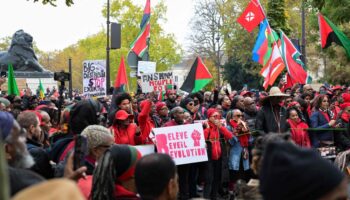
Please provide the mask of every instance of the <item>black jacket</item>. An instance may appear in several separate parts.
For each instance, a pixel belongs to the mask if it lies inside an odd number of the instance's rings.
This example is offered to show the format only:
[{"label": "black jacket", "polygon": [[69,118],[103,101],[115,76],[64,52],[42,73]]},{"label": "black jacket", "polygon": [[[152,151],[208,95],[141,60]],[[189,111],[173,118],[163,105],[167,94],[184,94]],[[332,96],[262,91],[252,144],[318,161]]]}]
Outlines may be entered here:
[{"label": "black jacket", "polygon": [[[255,128],[257,132],[261,135],[264,135],[270,133],[284,133],[288,131],[287,120],[287,116],[286,110],[284,107],[278,106],[275,108],[277,116],[274,116],[274,114],[272,110],[272,106],[270,104],[266,104],[268,105],[265,105],[258,111],[256,119]],[[279,131],[278,124],[279,122],[280,126],[280,130]],[[278,122],[277,122],[275,118],[279,118]]]},{"label": "black jacket", "polygon": [[34,159],[35,163],[30,169],[40,175],[47,179],[53,178],[54,174],[54,171],[52,166],[50,163],[49,155],[48,154],[44,148],[38,143],[32,140],[27,138],[27,144],[26,142],[27,148],[27,149]]},{"label": "black jacket", "polygon": [[340,151],[344,151],[350,149],[350,140],[349,123],[340,118],[338,118],[336,124],[340,124],[340,127],[338,128],[346,128],[346,130],[336,131],[334,133],[334,138],[336,147],[339,148]]}]

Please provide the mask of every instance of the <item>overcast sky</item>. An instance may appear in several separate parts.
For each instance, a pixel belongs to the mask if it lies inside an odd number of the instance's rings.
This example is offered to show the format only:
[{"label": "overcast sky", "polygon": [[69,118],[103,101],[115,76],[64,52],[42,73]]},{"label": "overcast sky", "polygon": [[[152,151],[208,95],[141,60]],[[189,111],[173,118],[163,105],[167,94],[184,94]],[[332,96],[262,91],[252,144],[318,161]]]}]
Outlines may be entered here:
[{"label": "overcast sky", "polygon": [[[97,32],[106,26],[106,21],[102,16],[101,10],[106,1],[102,0],[74,0],[74,5],[70,7],[64,5],[64,0],[57,0],[59,6],[55,7],[47,5],[45,6],[40,3],[33,3],[33,0],[0,0],[1,4],[0,21],[0,38],[7,36],[12,36],[15,31],[22,29],[32,35],[39,49],[46,51],[59,50],[77,42],[77,41]],[[168,8],[167,14],[168,22],[162,26],[167,33],[174,33],[177,41],[182,45],[186,45],[186,37],[188,37],[189,24],[193,11],[193,0],[163,0]],[[146,0],[133,0],[136,4],[144,6]],[[151,5],[157,4],[160,0],[151,0]]]}]

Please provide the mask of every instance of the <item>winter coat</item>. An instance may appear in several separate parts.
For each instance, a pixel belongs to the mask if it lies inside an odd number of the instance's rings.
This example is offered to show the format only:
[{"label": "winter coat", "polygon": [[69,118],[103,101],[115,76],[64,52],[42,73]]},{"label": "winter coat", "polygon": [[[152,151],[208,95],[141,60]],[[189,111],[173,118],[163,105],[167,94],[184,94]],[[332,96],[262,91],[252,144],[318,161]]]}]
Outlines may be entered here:
[{"label": "winter coat", "polygon": [[349,116],[346,116],[346,113],[341,113],[338,119],[337,120],[336,124],[340,124],[339,128],[346,128],[346,130],[338,131],[337,130],[334,134],[335,144],[340,151],[344,151],[350,149],[350,141],[349,120]]},{"label": "winter coat", "polygon": [[[270,104],[268,104],[261,107],[257,114],[255,126],[256,132],[257,130],[260,135],[264,135],[270,133],[282,133],[287,132],[288,128],[286,118],[286,109],[283,107],[279,106],[279,105],[274,109],[278,111],[279,112],[274,112],[279,116],[277,116],[279,119],[277,123],[276,119],[274,118],[276,117],[274,113]],[[278,126],[278,122],[279,123],[280,125],[280,129]]]},{"label": "winter coat", "polygon": [[[329,141],[333,142],[334,140],[333,130],[317,130],[309,133],[312,146],[317,148],[320,144],[320,141]],[[314,111],[316,112],[312,113],[310,120],[311,120],[311,127],[314,128],[331,128],[328,123],[330,123],[329,122],[321,112],[322,111]],[[331,115],[329,114],[328,114],[330,119],[331,119]]]}]

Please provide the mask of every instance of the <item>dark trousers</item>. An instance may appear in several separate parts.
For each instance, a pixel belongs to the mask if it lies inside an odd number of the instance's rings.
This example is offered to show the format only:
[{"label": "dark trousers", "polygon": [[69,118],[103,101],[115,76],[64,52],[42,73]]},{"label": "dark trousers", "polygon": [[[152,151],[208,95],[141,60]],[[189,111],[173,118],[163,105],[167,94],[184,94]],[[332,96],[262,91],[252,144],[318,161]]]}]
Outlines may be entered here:
[{"label": "dark trousers", "polygon": [[218,160],[212,160],[207,162],[206,179],[204,187],[203,196],[204,198],[213,200],[217,199],[217,196],[218,190],[221,185],[220,186],[221,180],[221,176],[222,160],[220,159]]},{"label": "dark trousers", "polygon": [[177,170],[179,178],[179,190],[178,199],[181,200],[185,200],[189,199],[189,175],[190,165],[188,164],[184,164],[186,165],[179,165],[177,166]]}]

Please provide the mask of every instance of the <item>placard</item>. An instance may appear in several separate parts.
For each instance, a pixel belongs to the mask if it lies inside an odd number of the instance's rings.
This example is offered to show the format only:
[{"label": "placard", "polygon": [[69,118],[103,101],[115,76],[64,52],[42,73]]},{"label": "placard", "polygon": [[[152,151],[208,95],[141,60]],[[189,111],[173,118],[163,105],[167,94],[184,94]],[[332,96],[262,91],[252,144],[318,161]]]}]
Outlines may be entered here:
[{"label": "placard", "polygon": [[132,147],[134,147],[140,152],[142,156],[144,156],[150,154],[155,153],[155,145],[151,144],[149,145],[137,145]]},{"label": "placard", "polygon": [[148,74],[143,74],[141,77],[141,84],[142,92],[145,93],[156,91],[166,91],[167,84],[168,85],[173,85],[174,83],[173,76],[173,72],[167,71],[165,72],[160,72]]},{"label": "placard", "polygon": [[178,165],[208,161],[207,151],[205,142],[203,129],[201,124],[197,123],[197,124],[182,125],[169,127],[156,128],[152,129],[153,133],[155,134],[157,150],[158,153],[163,153],[167,154],[172,157],[176,164]]},{"label": "placard", "polygon": [[106,94],[106,64],[105,60],[88,60],[83,62],[83,95],[88,96],[94,96],[98,97],[107,95]]},{"label": "placard", "polygon": [[138,64],[138,76],[140,76],[144,74],[148,74],[155,73],[156,71],[156,62],[144,61],[139,61]]}]

